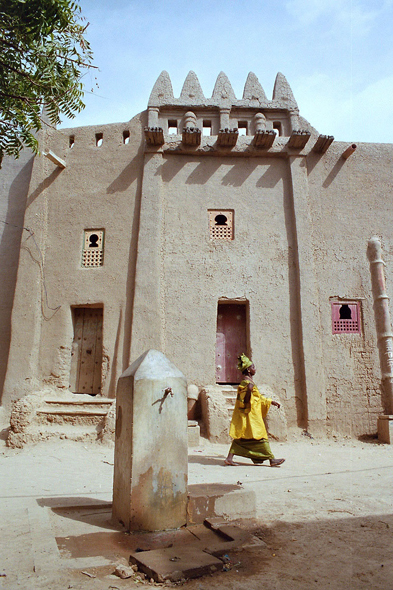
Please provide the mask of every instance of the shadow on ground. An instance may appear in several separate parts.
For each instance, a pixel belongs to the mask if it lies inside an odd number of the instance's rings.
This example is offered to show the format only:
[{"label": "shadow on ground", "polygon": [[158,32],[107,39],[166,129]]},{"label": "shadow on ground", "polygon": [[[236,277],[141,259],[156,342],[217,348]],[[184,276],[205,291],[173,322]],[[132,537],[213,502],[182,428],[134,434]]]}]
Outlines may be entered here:
[{"label": "shadow on ground", "polygon": [[215,457],[211,456],[201,455],[202,456],[196,455],[189,455],[188,460],[189,463],[195,463],[203,465],[211,465],[213,466],[220,465],[224,466],[224,461],[225,457],[224,456],[220,457],[215,456]]},{"label": "shadow on ground", "polygon": [[[316,512],[314,520],[293,522],[277,521],[267,525],[262,521],[241,521],[237,523],[265,543],[260,546],[228,551],[228,562],[224,571],[219,571],[212,575],[187,582],[188,590],[204,590],[221,589],[224,585],[227,590],[258,590],[262,587],[280,590],[302,590],[309,587],[328,590],[386,590],[391,588],[393,577],[393,547],[392,542],[393,514],[356,517],[348,516],[348,511],[334,504],[326,507],[323,517]],[[102,558],[115,562],[120,559],[128,559],[131,551],[145,551],[158,546],[168,547],[172,544],[187,544],[191,535],[184,529],[154,533],[128,533],[115,523],[111,522],[111,502],[102,503],[95,499],[73,498],[42,498],[38,500],[40,506],[51,509],[53,526],[58,547],[66,567],[67,559],[92,558]],[[84,524],[78,531],[74,520]]]},{"label": "shadow on ground", "polygon": [[393,572],[393,547],[392,542],[393,514],[355,518],[319,519],[316,513],[316,519],[310,522],[278,522],[269,526],[250,524],[251,532],[267,543],[265,548],[246,549],[229,553],[231,568],[226,572],[221,572],[205,578],[188,581],[187,590],[204,590],[221,589],[225,586],[226,590],[260,590],[260,588],[271,588],[277,590],[303,590],[307,588],[317,588],[321,590],[385,590],[392,588]]}]

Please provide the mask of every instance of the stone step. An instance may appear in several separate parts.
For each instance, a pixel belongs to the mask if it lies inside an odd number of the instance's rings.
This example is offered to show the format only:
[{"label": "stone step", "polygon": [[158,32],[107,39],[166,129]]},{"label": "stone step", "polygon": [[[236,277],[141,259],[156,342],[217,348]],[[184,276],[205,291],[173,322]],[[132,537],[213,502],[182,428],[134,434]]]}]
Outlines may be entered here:
[{"label": "stone step", "polygon": [[90,426],[95,427],[102,422],[111,407],[113,400],[106,398],[93,398],[85,396],[79,396],[76,399],[72,396],[64,398],[44,399],[42,405],[36,411],[36,416],[34,421],[42,428],[46,425],[51,425],[55,424],[59,431],[63,426],[74,427],[79,425],[83,428]]},{"label": "stone step", "polygon": [[228,417],[232,419],[232,416],[235,405],[237,394],[237,386],[233,386],[231,387],[226,387],[221,390],[224,397],[227,405]]},{"label": "stone step", "polygon": [[86,411],[94,413],[102,412],[107,413],[113,402],[113,400],[106,398],[93,399],[79,400],[69,399],[45,399],[39,411],[44,411],[54,413],[62,412],[65,413],[70,412],[77,413],[82,411]]},{"label": "stone step", "polygon": [[64,423],[50,422],[46,422],[41,424],[39,423],[32,424],[29,430],[30,435],[39,434],[44,435],[49,434],[52,436],[56,435],[60,437],[65,434],[70,439],[72,434],[79,438],[88,435],[93,435],[97,438],[97,424]]},{"label": "stone step", "polygon": [[82,425],[84,426],[91,425],[95,426],[102,422],[108,412],[110,405],[106,409],[98,407],[92,408],[79,406],[75,407],[71,405],[50,407],[50,405],[39,407],[36,412],[35,422],[41,425],[48,424],[55,424],[59,427],[66,424],[75,426],[76,425]]},{"label": "stone step", "polygon": [[233,405],[235,404],[237,395],[225,395],[225,397],[227,404],[235,406]]},{"label": "stone step", "polygon": [[31,413],[29,421],[23,431],[17,432],[10,432],[8,442],[12,446],[21,448],[26,443],[53,438],[77,440],[97,440],[105,425],[107,415],[113,404],[113,399],[98,396],[94,397],[69,392],[65,392],[54,398],[49,393],[48,397],[42,396]]},{"label": "stone step", "polygon": [[79,399],[81,398],[74,399],[70,398],[62,399],[46,399],[44,400],[46,404],[55,405],[82,405],[87,406],[106,405],[110,406],[113,403],[114,399],[100,397],[96,398],[90,398],[90,396],[86,396],[86,399]]},{"label": "stone step", "polygon": [[42,408],[37,410],[37,414],[56,415],[61,415],[68,416],[66,415],[75,416],[105,416],[108,412],[107,410],[99,409],[90,410],[88,409],[75,409],[71,408],[63,409],[44,409]]},{"label": "stone step", "polygon": [[29,443],[36,443],[40,441],[53,440],[62,440],[64,439],[83,442],[90,441],[92,442],[97,441],[98,436],[101,429],[97,424],[61,424],[48,422],[43,424],[37,424],[37,423],[30,425],[29,430],[23,434],[24,444]]}]

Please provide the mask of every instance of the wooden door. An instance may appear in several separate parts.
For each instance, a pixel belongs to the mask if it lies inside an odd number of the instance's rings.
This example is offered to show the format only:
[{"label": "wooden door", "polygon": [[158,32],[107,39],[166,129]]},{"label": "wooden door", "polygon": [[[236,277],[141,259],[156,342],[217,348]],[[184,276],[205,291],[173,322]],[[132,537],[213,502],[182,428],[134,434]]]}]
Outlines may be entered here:
[{"label": "wooden door", "polygon": [[216,383],[239,383],[241,379],[241,374],[237,368],[237,360],[242,352],[247,353],[246,307],[245,305],[239,304],[218,304],[216,342]]},{"label": "wooden door", "polygon": [[103,308],[73,308],[74,332],[74,338],[71,356],[70,389],[75,393],[97,394],[101,392],[102,349]]}]

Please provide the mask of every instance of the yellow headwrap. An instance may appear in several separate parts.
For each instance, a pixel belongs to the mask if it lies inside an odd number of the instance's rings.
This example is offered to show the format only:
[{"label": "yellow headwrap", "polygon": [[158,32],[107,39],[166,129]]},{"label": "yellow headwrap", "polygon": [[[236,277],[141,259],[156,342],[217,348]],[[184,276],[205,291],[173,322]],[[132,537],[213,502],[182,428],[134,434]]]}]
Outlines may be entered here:
[{"label": "yellow headwrap", "polygon": [[250,367],[253,363],[243,352],[238,358],[238,369],[243,372],[246,369]]}]

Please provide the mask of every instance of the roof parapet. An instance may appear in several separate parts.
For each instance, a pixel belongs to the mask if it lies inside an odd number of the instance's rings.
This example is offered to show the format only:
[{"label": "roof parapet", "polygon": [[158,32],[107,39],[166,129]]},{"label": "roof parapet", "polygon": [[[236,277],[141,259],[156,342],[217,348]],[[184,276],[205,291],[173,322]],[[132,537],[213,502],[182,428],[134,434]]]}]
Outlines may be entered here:
[{"label": "roof parapet", "polygon": [[225,73],[221,71],[217,78],[214,88],[212,96],[213,101],[215,99],[222,104],[228,103],[233,104],[237,101],[236,97],[229,80]]},{"label": "roof parapet", "polygon": [[283,74],[278,73],[275,82],[272,100],[268,100],[259,80],[253,72],[249,72],[244,88],[242,99],[237,99],[231,84],[226,74],[222,72],[218,75],[211,98],[206,98],[204,94],[197,76],[193,71],[189,72],[186,78],[179,98],[174,98],[172,84],[168,73],[164,70],[158,78],[151,93],[148,104],[148,108],[175,107],[208,107],[228,108],[237,107],[270,109],[290,111],[298,113],[298,106],[288,82]]},{"label": "roof parapet", "polygon": [[290,86],[283,74],[279,72],[276,77],[273,92],[273,102],[282,103],[286,104],[288,109],[299,109]]},{"label": "roof parapet", "polygon": [[185,81],[181,92],[180,99],[185,105],[190,104],[197,104],[205,102],[205,98],[198,78],[194,71],[190,71],[187,76]]},{"label": "roof parapet", "polygon": [[171,104],[174,100],[172,85],[170,77],[168,73],[164,69],[159,76],[152,90],[149,100],[148,105],[151,106],[159,106],[165,104]]},{"label": "roof parapet", "polygon": [[268,101],[264,91],[257,77],[253,72],[249,72],[245,85],[243,93],[243,99],[251,102],[255,102],[257,104],[254,106],[268,106]]}]

